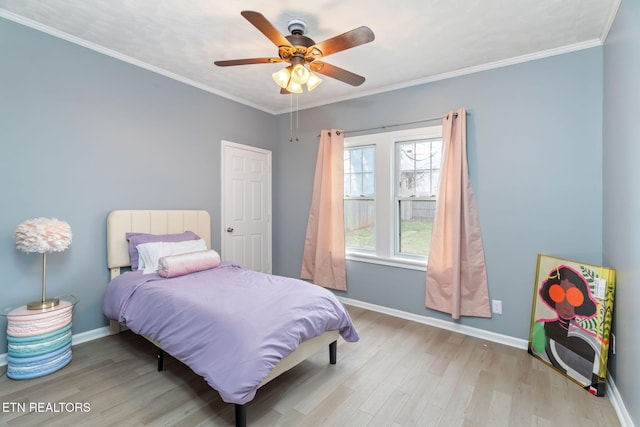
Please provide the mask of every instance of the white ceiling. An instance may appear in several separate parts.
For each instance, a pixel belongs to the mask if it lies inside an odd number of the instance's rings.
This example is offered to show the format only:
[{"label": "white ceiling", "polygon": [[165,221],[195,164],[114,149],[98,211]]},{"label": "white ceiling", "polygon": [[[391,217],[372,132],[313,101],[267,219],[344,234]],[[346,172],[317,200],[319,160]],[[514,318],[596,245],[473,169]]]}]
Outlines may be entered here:
[{"label": "white ceiling", "polygon": [[307,36],[319,42],[363,25],[369,26],[376,35],[373,42],[328,56],[323,61],[366,77],[364,84],[354,87],[327,77],[315,91],[298,95],[297,105],[302,109],[543,57],[601,45],[605,39],[621,0],[313,0],[305,6],[303,1],[195,0],[0,0],[0,16],[56,36],[273,114],[288,112],[292,101],[288,95],[282,95],[270,76],[283,64],[263,64],[216,68],[212,61],[219,60],[277,56],[277,48],[261,33],[239,14],[243,10],[260,11],[283,35],[288,35],[287,24],[292,19],[302,19],[308,23]]}]

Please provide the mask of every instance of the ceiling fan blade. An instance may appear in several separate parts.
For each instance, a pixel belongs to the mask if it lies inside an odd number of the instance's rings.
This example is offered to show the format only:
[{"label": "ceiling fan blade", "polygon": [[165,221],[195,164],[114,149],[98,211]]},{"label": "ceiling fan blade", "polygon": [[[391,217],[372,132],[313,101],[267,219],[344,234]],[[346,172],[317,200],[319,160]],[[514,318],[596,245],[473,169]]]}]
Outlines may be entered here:
[{"label": "ceiling fan blade", "polygon": [[228,66],[245,65],[252,64],[273,63],[282,62],[282,58],[276,58],[270,57],[272,58],[252,58],[244,59],[228,60],[214,61],[214,65],[225,67],[223,66]]},{"label": "ceiling fan blade", "polygon": [[365,78],[361,76],[343,69],[324,62],[318,61],[313,62],[308,65],[312,71],[316,72],[354,86],[358,86],[362,84],[365,80]]},{"label": "ceiling fan blade", "polygon": [[371,29],[365,26],[362,26],[355,29],[316,44],[308,49],[318,48],[322,52],[322,56],[326,57],[326,56],[354,47],[373,41],[375,36]]},{"label": "ceiling fan blade", "polygon": [[245,18],[261,32],[278,47],[283,46],[291,46],[291,44],[263,15],[258,12],[245,10],[240,13]]}]

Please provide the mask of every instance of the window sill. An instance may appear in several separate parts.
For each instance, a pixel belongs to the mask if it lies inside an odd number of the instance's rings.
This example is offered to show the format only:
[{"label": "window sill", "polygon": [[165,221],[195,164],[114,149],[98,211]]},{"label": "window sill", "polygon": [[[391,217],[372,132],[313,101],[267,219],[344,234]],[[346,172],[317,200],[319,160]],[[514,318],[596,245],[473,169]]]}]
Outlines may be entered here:
[{"label": "window sill", "polygon": [[415,270],[422,271],[426,271],[426,260],[419,260],[408,258],[402,258],[398,257],[392,258],[385,258],[371,254],[350,252],[346,254],[346,260],[382,265]]}]

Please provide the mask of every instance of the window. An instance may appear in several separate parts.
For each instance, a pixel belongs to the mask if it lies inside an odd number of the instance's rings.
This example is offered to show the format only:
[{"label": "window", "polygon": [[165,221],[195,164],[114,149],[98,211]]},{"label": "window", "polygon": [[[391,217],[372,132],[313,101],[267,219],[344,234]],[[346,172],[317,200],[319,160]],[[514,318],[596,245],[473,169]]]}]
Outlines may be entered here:
[{"label": "window", "polygon": [[344,149],[344,179],[345,241],[346,247],[369,250],[375,250],[375,146],[364,146]]},{"label": "window", "polygon": [[431,232],[435,210],[436,197],[438,190],[441,159],[442,142],[440,138],[425,139],[396,142],[395,204],[397,208],[397,217],[396,224],[398,231],[397,253],[404,255],[417,256],[427,256],[430,246]]},{"label": "window", "polygon": [[439,183],[442,145],[441,125],[424,128],[345,138],[344,163],[344,189],[345,241],[348,259],[423,269],[426,265]]}]

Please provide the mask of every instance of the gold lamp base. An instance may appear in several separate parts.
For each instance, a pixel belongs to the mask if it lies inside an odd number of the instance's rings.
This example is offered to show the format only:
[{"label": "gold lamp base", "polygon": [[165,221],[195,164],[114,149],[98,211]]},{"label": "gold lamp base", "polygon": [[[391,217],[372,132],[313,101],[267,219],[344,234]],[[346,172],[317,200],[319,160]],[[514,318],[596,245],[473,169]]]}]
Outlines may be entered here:
[{"label": "gold lamp base", "polygon": [[57,298],[48,298],[48,299],[37,301],[29,302],[27,305],[27,309],[32,310],[37,310],[53,308],[59,304],[59,299]]}]

